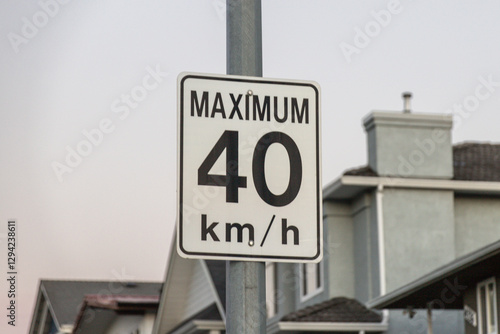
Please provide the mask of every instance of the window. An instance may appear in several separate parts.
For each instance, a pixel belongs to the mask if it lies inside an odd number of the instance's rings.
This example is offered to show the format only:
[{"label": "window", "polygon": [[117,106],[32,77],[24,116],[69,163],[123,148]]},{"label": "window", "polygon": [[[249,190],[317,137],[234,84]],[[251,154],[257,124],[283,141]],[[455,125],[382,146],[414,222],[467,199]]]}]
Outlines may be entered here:
[{"label": "window", "polygon": [[496,291],[495,278],[491,278],[482,282],[477,285],[478,319],[479,317],[479,334],[498,334],[497,302],[496,297]]},{"label": "window", "polygon": [[268,262],[266,265],[266,299],[267,315],[269,319],[278,313],[278,300],[277,296],[278,290],[278,281],[277,265],[276,263]]},{"label": "window", "polygon": [[300,276],[301,296],[301,300],[305,300],[317,294],[323,290],[323,262],[317,263],[308,263],[300,265]]}]

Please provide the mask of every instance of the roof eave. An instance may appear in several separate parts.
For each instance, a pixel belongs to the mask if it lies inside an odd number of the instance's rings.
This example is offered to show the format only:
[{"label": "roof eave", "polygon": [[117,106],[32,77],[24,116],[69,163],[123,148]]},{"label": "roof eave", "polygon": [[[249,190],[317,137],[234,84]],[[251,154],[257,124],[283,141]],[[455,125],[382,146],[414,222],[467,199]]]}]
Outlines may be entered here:
[{"label": "roof eave", "polygon": [[384,308],[391,308],[392,305],[416,292],[424,287],[439,281],[443,280],[449,276],[465,269],[470,266],[490,257],[500,253],[500,240],[476,251],[459,258],[404,286],[382,296],[372,299],[365,304],[369,308],[383,309]]},{"label": "roof eave", "polygon": [[358,194],[367,190],[375,188],[380,185],[384,187],[392,188],[428,189],[433,190],[451,190],[457,193],[467,194],[488,195],[500,195],[500,182],[473,181],[434,179],[402,178],[394,177],[377,177],[355,176],[344,175],[335,180],[323,188],[323,198],[326,200],[350,200]]}]

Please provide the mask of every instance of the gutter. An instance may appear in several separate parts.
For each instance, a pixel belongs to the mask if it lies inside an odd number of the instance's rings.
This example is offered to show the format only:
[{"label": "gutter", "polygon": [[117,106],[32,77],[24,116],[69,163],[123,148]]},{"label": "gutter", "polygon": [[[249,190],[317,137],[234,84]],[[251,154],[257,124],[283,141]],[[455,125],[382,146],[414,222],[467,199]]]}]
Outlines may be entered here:
[{"label": "gutter", "polygon": [[500,253],[500,240],[497,241],[482,248],[465,255],[409,283],[389,293],[375,298],[365,303],[366,308],[374,308],[378,309],[386,307],[390,304],[415,292],[422,288],[424,286],[432,284],[441,280],[446,276],[452,275],[486,259]]},{"label": "gutter", "polygon": [[380,291],[379,295],[385,295],[386,291],[386,277],[385,254],[384,227],[383,218],[383,196],[384,184],[379,183],[377,187],[376,196],[377,222],[378,248],[379,266]]},{"label": "gutter", "polygon": [[391,188],[405,188],[422,189],[445,190],[453,190],[459,192],[481,193],[500,194],[500,182],[480,181],[447,180],[441,179],[425,179],[409,178],[387,177],[347,176],[342,176],[327,185],[323,188],[323,197],[326,199],[332,196],[342,188],[347,186],[373,188],[380,186]]},{"label": "gutter", "polygon": [[277,323],[278,331],[298,331],[317,332],[340,331],[353,331],[358,332],[362,331],[367,332],[377,332],[386,331],[388,328],[388,323],[385,316],[383,322],[379,323],[364,323],[356,322],[352,323],[318,322],[281,322]]}]

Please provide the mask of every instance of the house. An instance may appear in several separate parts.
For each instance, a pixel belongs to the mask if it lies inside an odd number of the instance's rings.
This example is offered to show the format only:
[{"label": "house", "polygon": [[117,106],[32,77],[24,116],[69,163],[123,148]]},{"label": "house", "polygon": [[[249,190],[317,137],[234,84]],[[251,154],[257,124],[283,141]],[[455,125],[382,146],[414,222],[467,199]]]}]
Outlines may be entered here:
[{"label": "house", "polygon": [[[464,328],[466,334],[483,334],[498,333],[500,314],[500,296],[497,287],[500,283],[500,240],[457,259],[385,295],[375,298],[369,302],[370,307],[390,309],[405,309],[427,308],[430,314],[434,313],[435,319],[443,309],[464,310]],[[432,320],[428,323],[432,328]]]},{"label": "house", "polygon": [[[500,239],[500,145],[485,143],[466,143],[453,146],[451,139],[452,117],[448,115],[404,112],[389,112],[373,111],[363,121],[367,136],[368,165],[351,169],[323,188],[324,259],[318,264],[267,263],[266,270],[268,333],[298,333],[321,332],[356,333],[420,333],[421,329],[405,308],[380,311],[366,309],[365,303],[393,292],[425,274]],[[187,260],[179,257],[173,248],[167,270],[167,274],[154,333],[220,333],[224,331],[225,311],[225,267],[223,262],[199,260]],[[445,310],[433,321],[434,333],[464,333],[463,311],[458,310]],[[419,315],[426,316],[426,311],[411,310]],[[353,313],[345,316],[348,309]]]},{"label": "house", "polygon": [[151,333],[158,307],[161,283],[98,281],[74,281],[52,280],[41,280],[31,323],[29,334],[54,334],[59,333],[100,334],[116,334],[120,333],[147,334]]}]

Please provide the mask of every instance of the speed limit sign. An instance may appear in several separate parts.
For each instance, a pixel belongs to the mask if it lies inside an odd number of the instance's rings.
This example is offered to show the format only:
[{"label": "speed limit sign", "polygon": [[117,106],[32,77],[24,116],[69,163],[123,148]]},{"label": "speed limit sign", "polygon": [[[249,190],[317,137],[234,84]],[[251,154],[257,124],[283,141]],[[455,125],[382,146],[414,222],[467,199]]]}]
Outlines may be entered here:
[{"label": "speed limit sign", "polygon": [[178,78],[178,208],[177,246],[180,256],[191,258],[261,261],[306,262],[318,262],[322,255],[322,215],[320,137],[320,88],[315,82],[268,79],[254,77],[210,75],[190,73],[182,73]]}]

